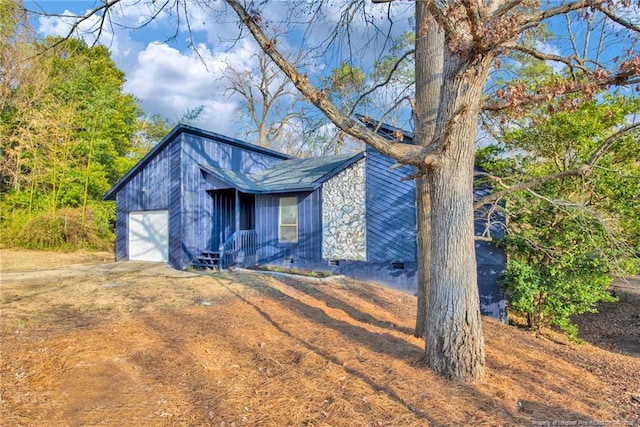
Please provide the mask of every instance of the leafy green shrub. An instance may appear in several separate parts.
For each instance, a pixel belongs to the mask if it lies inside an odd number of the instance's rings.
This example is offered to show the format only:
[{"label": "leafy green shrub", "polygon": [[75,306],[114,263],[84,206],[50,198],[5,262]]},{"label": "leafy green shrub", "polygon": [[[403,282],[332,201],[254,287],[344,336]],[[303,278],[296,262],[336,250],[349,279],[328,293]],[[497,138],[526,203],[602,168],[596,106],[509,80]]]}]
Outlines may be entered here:
[{"label": "leafy green shrub", "polygon": [[572,259],[563,259],[556,262],[531,264],[517,260],[509,261],[506,272],[501,279],[501,284],[508,294],[511,308],[517,312],[526,316],[529,328],[538,331],[544,326],[556,325],[572,339],[577,337],[577,327],[571,321],[571,316],[588,312],[595,312],[597,303],[603,301],[615,301],[608,291],[611,279],[603,269],[602,263],[596,259],[579,257]]},{"label": "leafy green shrub", "polygon": [[[640,263],[640,212],[637,202],[640,196],[640,159],[637,128],[621,132],[628,123],[628,117],[640,108],[640,98],[605,92],[588,102],[578,96],[575,109],[551,112],[555,102],[532,109],[526,117],[515,119],[497,129],[498,143],[477,151],[476,163],[500,181],[489,178],[485,182],[500,190],[509,186],[514,191],[520,183],[528,189],[507,194],[498,208],[505,214],[506,237],[502,243],[509,259],[507,271],[502,280],[502,285],[508,292],[511,308],[526,316],[530,327],[537,330],[546,325],[556,325],[574,339],[577,331],[571,320],[572,315],[596,310],[598,301],[613,301],[607,290],[612,274],[637,274]],[[562,174],[571,172],[582,171],[573,177]]]},{"label": "leafy green shrub", "polygon": [[505,248],[509,258],[507,269],[500,282],[507,293],[511,309],[526,316],[529,328],[538,331],[544,326],[551,325],[557,326],[573,340],[577,335],[577,327],[571,322],[571,316],[588,312],[595,312],[599,301],[616,301],[607,290],[611,282],[610,269],[611,253],[607,252],[607,232],[598,220],[578,212],[570,212],[560,207],[529,198],[523,198],[511,201],[515,209],[511,217],[510,230],[501,243]]},{"label": "leafy green shrub", "polygon": [[70,250],[83,248],[94,249],[107,249],[112,246],[113,234],[110,230],[109,209],[96,209],[96,215],[93,209],[88,208],[84,216],[81,208],[64,208],[59,210],[54,214],[47,212],[29,216],[23,211],[15,211],[4,221],[2,242],[5,246],[18,247],[29,249],[63,249]]}]

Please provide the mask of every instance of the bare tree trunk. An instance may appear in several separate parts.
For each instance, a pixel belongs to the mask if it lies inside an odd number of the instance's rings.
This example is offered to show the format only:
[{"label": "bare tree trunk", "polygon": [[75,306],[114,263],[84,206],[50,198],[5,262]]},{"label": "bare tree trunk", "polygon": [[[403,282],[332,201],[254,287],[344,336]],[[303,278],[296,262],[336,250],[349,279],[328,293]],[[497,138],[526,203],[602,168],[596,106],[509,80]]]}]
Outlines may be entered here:
[{"label": "bare tree trunk", "polygon": [[[416,2],[416,27],[417,35],[415,44],[416,90],[416,108],[414,112],[415,128],[415,140],[422,145],[430,143],[434,135],[437,113],[440,100],[440,89],[442,82],[444,34],[426,10],[426,3]],[[421,177],[416,180],[417,210],[417,250],[418,275],[416,324],[414,333],[415,337],[425,337],[425,331],[427,304],[427,295],[429,294],[430,238],[431,207],[429,184],[425,178]]]},{"label": "bare tree trunk", "polygon": [[443,150],[437,161],[429,171],[428,177],[431,191],[431,243],[430,284],[426,321],[425,363],[433,370],[448,378],[468,382],[476,381],[483,376],[485,359],[481,319],[480,315],[474,240],[472,187],[473,183],[474,147],[481,94],[491,60],[488,56],[473,59],[464,57],[445,48],[442,94],[435,134],[442,139]]},{"label": "bare tree trunk", "polygon": [[417,303],[416,322],[414,332],[414,336],[418,338],[424,338],[425,336],[427,305],[427,295],[429,294],[430,282],[429,268],[430,264],[430,240],[431,214],[430,207],[431,203],[430,196],[429,183],[425,178],[421,177],[416,180],[417,212],[417,268],[418,272],[417,287]]},{"label": "bare tree trunk", "polygon": [[[481,378],[484,372],[484,345],[480,315],[473,227],[473,180],[474,146],[482,90],[487,78],[493,52],[475,50],[477,45],[454,39],[450,40],[445,32],[441,94],[438,107],[434,138],[414,141],[422,147],[388,141],[342,114],[339,110],[277,51],[256,22],[238,0],[226,0],[253,34],[258,43],[304,95],[343,131],[402,163],[412,164],[427,174],[431,198],[430,255],[430,283],[426,321],[425,362],[433,370],[444,377],[470,383]],[[416,116],[424,119],[424,105],[416,105]],[[422,204],[418,208],[418,212],[426,212]],[[425,221],[424,214],[420,213],[421,221]],[[416,37],[425,37],[418,32]],[[416,87],[416,92],[425,89]],[[448,49],[459,49],[460,53]],[[422,69],[416,69],[418,75]]]}]

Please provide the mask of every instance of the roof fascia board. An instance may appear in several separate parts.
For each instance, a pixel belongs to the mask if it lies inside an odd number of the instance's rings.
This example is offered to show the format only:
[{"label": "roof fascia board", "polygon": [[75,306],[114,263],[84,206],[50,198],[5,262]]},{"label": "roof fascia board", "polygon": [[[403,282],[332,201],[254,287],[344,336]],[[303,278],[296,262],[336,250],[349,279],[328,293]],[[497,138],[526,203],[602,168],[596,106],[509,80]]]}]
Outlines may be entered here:
[{"label": "roof fascia board", "polygon": [[315,186],[310,186],[308,187],[302,187],[293,189],[289,188],[290,189],[270,190],[255,190],[247,191],[246,194],[265,195],[270,195],[283,194],[292,193],[290,194],[299,193],[306,193],[315,191],[319,187]]},{"label": "roof fascia board", "polygon": [[193,127],[188,125],[181,124],[176,127],[180,127],[184,132],[195,136],[199,136],[220,141],[226,144],[256,152],[273,156],[283,160],[294,159],[297,157],[259,146],[234,138],[229,137],[213,132]]},{"label": "roof fascia board", "polygon": [[254,191],[253,189],[239,185],[236,183],[219,174],[215,169],[206,165],[200,164],[199,166],[201,171],[212,176],[230,186],[230,188],[234,188],[245,193],[250,193]]},{"label": "roof fascia board", "polygon": [[275,157],[284,160],[292,159],[296,157],[247,143],[237,139],[224,136],[213,132],[207,131],[183,124],[178,124],[135,165],[109,190],[102,196],[102,200],[115,200],[117,192],[136,174],[145,166],[179,134],[189,134],[215,140],[226,144]]},{"label": "roof fascia board", "polygon": [[232,189],[237,189],[238,187],[233,183],[219,175],[213,171],[205,170],[200,166],[202,172],[205,177],[206,187],[211,186],[213,188],[206,188],[207,191],[215,190]]},{"label": "roof fascia board", "polygon": [[365,152],[358,152],[353,156],[331,170],[317,180],[313,184],[315,188],[317,188],[329,179],[336,175],[347,168],[361,159],[365,157]]}]

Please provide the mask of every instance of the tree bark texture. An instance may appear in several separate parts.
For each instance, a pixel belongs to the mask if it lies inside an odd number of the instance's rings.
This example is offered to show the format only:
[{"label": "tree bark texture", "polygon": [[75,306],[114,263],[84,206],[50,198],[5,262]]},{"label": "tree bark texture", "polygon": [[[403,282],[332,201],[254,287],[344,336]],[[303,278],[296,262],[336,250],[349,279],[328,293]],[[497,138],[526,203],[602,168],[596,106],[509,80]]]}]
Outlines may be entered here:
[{"label": "tree bark texture", "polygon": [[[447,378],[470,382],[480,379],[484,371],[484,347],[480,317],[474,242],[472,190],[475,136],[482,90],[488,74],[490,55],[473,52],[474,46],[447,39],[449,31],[457,37],[458,32],[447,26],[444,46],[442,84],[433,139],[420,134],[413,145],[389,141],[341,113],[322,92],[316,89],[305,75],[300,74],[273,46],[253,17],[249,15],[238,0],[226,0],[251,32],[258,43],[303,94],[343,131],[402,163],[413,165],[426,174],[431,200],[429,289],[426,321],[425,362],[434,371]],[[423,228],[419,232],[426,233],[426,201],[422,190],[418,210]],[[416,115],[424,127],[427,105],[416,106]],[[467,48],[466,52],[452,52],[450,47]],[[421,61],[421,67],[427,67],[428,61]],[[416,86],[416,92],[421,92],[425,88]],[[416,69],[417,76],[422,73],[423,69]],[[437,7],[427,1],[427,7]],[[425,37],[421,32],[416,37]],[[424,184],[418,187],[425,190]]]},{"label": "tree bark texture", "polygon": [[483,376],[485,359],[477,280],[474,238],[473,213],[473,184],[474,146],[481,95],[491,61],[489,57],[474,57],[450,51],[445,46],[442,93],[436,128],[436,139],[442,138],[442,151],[428,173],[431,197],[431,234],[430,285],[426,319],[425,362],[431,369],[448,378],[468,382],[479,380]]},{"label": "tree bark texture", "polygon": [[417,290],[417,302],[416,323],[413,336],[424,339],[425,335],[427,306],[427,295],[429,294],[430,282],[429,268],[430,264],[430,233],[431,219],[430,204],[431,206],[429,183],[425,178],[421,177],[416,180],[417,224],[417,259],[418,267]]},{"label": "tree bark texture", "polygon": [[[424,3],[418,2],[416,6],[416,27],[417,35],[415,44],[416,90],[416,108],[414,112],[416,142],[422,145],[430,143],[433,138],[434,134],[440,97],[440,89],[442,82],[444,35],[434,20],[430,16]],[[416,324],[414,332],[415,337],[425,337],[427,302],[427,296],[429,292],[430,240],[431,229],[430,206],[431,205],[429,183],[423,176],[416,179],[417,215],[417,259],[418,267]]]}]

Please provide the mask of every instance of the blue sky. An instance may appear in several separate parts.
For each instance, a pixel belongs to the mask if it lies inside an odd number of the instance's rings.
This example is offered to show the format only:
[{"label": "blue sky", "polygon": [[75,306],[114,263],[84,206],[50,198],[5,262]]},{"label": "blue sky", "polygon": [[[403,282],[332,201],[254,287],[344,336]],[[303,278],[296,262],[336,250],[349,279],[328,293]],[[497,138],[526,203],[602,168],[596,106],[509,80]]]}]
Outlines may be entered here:
[{"label": "blue sky", "polygon": [[[99,42],[108,47],[117,66],[126,73],[127,82],[124,90],[135,95],[146,113],[162,115],[174,121],[190,108],[204,106],[203,114],[194,125],[228,135],[234,134],[234,119],[238,100],[225,94],[226,84],[221,78],[221,72],[227,62],[240,68],[249,69],[252,65],[252,56],[257,50],[248,38],[233,45],[223,46],[216,33],[229,34],[228,24],[215,24],[209,18],[206,25],[193,23],[191,35],[183,31],[178,31],[178,36],[170,40],[177,30],[173,18],[164,14],[141,29],[135,30],[123,27],[138,27],[150,13],[147,6],[140,3],[115,10],[118,15],[113,17],[113,21],[121,25],[106,26]],[[95,1],[46,1],[25,1],[25,7],[31,10],[43,10],[47,13],[81,15],[95,6]],[[67,35],[71,19],[53,16],[38,16],[32,20],[40,36],[53,35]],[[82,25],[79,35],[91,43],[95,41],[95,28],[96,18]],[[193,40],[197,46],[197,53],[187,45]]]},{"label": "blue sky", "polygon": [[[237,18],[227,9],[223,1],[209,1],[206,6],[199,6],[194,2],[189,4],[189,31],[187,31],[185,18],[180,10],[168,9],[139,29],[155,12],[152,2],[136,0],[123,0],[110,17],[99,42],[108,46],[118,67],[125,72],[127,79],[125,90],[135,95],[147,114],[160,114],[169,119],[176,119],[189,109],[204,106],[203,113],[195,125],[212,131],[238,137],[237,125],[239,97],[231,94],[227,89],[229,85],[223,77],[223,71],[229,63],[239,70],[251,70],[255,68],[257,47],[249,36],[237,40],[238,30]],[[351,56],[365,66],[372,64],[381,47],[373,42],[376,30],[384,35],[389,26],[385,6],[371,6],[373,12],[368,21],[356,14],[351,26],[350,42],[355,49]],[[305,42],[314,46],[326,36],[326,25],[292,30],[276,17],[287,15],[288,5],[286,1],[270,1],[261,12],[266,19],[273,17],[274,26],[282,25],[286,36],[279,39],[279,47],[286,49],[286,44]],[[61,1],[53,0],[23,0],[27,9],[56,14],[82,15],[102,2],[92,0]],[[32,17],[33,24],[41,36],[68,34],[71,19],[45,15]],[[549,53],[565,53],[571,47],[566,34],[567,24],[563,17],[552,24],[552,30],[563,36],[538,45],[539,50]],[[393,2],[393,36],[409,29],[413,5],[409,2]],[[609,59],[620,54],[615,25],[608,25],[604,34],[605,54],[601,59]],[[333,56],[311,59],[306,70],[312,78],[325,74],[331,69]],[[93,44],[99,19],[95,17],[81,24],[78,35]],[[584,39],[585,20],[571,23],[578,44],[582,46]],[[328,8],[323,23],[338,21],[340,7]],[[640,22],[638,7],[634,6],[628,14],[636,23]],[[591,46],[597,46],[596,40],[591,40]],[[177,26],[177,14],[182,25]]]},{"label": "blue sky", "polygon": [[[211,1],[208,6],[189,5],[189,26],[192,31],[186,31],[185,18],[181,16],[181,26],[176,28],[176,10],[161,13],[141,29],[133,30],[155,12],[148,3],[135,0],[124,0],[125,5],[115,8],[109,22],[117,24],[105,26],[99,42],[109,47],[112,57],[119,68],[125,72],[127,80],[125,90],[135,95],[147,114],[160,114],[174,121],[189,109],[201,106],[205,109],[194,125],[223,134],[237,136],[238,96],[233,96],[227,89],[229,85],[222,76],[222,72],[228,63],[240,70],[251,70],[256,64],[255,54],[258,50],[250,36],[237,39],[238,31],[237,17],[219,1]],[[93,0],[64,1],[44,0],[25,0],[24,5],[29,10],[62,15],[82,15],[100,3]],[[40,36],[68,34],[72,19],[58,16],[34,15],[32,21]],[[279,43],[298,42],[303,36],[310,44],[323,37],[322,28],[305,31],[289,31]],[[82,24],[77,35],[93,43],[99,18],[95,17]],[[309,74],[323,75],[330,68],[327,58],[320,58],[308,68]],[[262,11],[266,18],[269,14],[286,16],[287,1],[269,3],[269,10]],[[355,40],[364,40],[371,28],[356,19],[352,35]],[[397,19],[404,19],[402,30],[408,29],[409,6],[405,5]],[[373,55],[373,48],[365,53],[366,43],[357,54],[361,59]],[[384,7],[380,7],[381,11],[376,17],[382,27],[385,23]],[[188,47],[192,43],[196,49]]]}]

